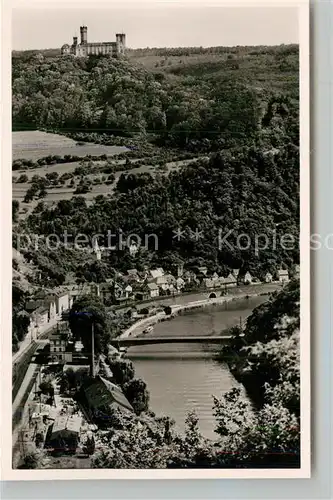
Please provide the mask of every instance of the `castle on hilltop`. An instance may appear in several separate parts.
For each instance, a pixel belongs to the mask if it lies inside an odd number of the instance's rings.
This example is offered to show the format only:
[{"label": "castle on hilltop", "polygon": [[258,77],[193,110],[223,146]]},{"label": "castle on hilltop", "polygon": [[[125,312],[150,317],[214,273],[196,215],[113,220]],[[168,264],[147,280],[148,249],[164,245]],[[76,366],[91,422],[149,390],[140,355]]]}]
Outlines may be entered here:
[{"label": "castle on hilltop", "polygon": [[125,33],[120,33],[116,34],[116,42],[102,42],[88,43],[87,38],[87,26],[80,26],[80,43],[78,43],[78,38],[74,36],[72,45],[64,44],[61,48],[61,55],[72,55],[78,57],[84,57],[90,55],[123,55],[125,52]]}]

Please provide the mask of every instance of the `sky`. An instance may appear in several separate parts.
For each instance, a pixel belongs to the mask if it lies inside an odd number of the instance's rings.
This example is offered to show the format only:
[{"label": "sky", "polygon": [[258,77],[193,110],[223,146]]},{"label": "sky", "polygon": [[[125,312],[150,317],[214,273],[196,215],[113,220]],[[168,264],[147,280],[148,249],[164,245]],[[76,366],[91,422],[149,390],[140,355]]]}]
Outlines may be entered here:
[{"label": "sky", "polygon": [[275,45],[283,43],[298,43],[298,9],[292,6],[270,7],[205,6],[204,3],[191,5],[166,3],[148,5],[137,2],[133,7],[128,5],[109,7],[96,5],[95,9],[85,7],[67,8],[59,2],[59,8],[40,6],[14,8],[12,12],[12,50],[57,48],[66,43],[72,43],[73,36],[80,36],[79,25],[86,25],[88,29],[88,42],[115,41],[115,32],[126,32],[126,45],[132,48],[194,46]]}]

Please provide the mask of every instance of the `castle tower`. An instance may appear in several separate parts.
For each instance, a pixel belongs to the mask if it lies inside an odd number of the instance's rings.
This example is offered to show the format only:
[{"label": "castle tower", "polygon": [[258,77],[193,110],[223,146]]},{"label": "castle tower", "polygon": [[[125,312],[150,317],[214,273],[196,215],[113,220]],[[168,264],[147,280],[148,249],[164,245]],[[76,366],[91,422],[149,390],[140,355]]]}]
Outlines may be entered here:
[{"label": "castle tower", "polygon": [[87,27],[85,26],[81,26],[80,29],[81,44],[87,44]]},{"label": "castle tower", "polygon": [[117,33],[116,35],[116,39],[117,53],[119,54],[123,54],[125,53],[126,41],[126,35],[123,33]]},{"label": "castle tower", "polygon": [[79,37],[75,36],[73,38],[73,45],[76,46],[78,42],[78,38]]}]

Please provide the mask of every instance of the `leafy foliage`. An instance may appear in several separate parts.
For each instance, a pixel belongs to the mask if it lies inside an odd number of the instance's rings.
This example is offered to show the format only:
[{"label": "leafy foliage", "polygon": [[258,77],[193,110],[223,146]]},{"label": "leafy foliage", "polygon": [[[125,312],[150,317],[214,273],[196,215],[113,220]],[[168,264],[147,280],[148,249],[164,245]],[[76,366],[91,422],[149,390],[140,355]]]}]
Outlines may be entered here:
[{"label": "leafy foliage", "polygon": [[283,405],[291,412],[299,417],[300,412],[300,352],[299,348],[300,342],[299,319],[299,280],[293,280],[281,291],[273,296],[270,301],[256,308],[249,317],[244,332],[244,339],[236,335],[228,347],[224,348],[222,357],[227,361],[233,373],[245,386],[253,398],[261,405],[266,404]]},{"label": "leafy foliage", "polygon": [[105,351],[108,342],[111,336],[109,321],[105,308],[101,301],[96,296],[81,296],[73,305],[69,317],[69,324],[73,334],[76,339],[81,339],[86,352],[91,352],[92,344],[92,323],[94,326],[94,343],[95,353],[97,354]]}]

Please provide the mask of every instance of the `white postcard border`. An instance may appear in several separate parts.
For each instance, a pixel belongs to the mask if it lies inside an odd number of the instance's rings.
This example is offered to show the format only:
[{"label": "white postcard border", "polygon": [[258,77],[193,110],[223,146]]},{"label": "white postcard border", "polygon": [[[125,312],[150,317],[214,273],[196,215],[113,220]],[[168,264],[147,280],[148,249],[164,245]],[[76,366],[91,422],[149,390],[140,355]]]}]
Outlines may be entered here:
[{"label": "white postcard border", "polygon": [[[301,153],[300,178],[301,182],[300,201],[301,225],[300,248],[301,272],[301,323],[302,327],[301,344],[301,469],[224,469],[216,470],[202,469],[160,470],[84,469],[57,470],[12,470],[12,445],[11,378],[12,374],[11,357],[11,335],[2,335],[2,357],[1,361],[2,373],[2,412],[2,480],[24,480],[125,479],[219,479],[223,478],[240,479],[307,478],[311,477],[310,414],[310,300],[310,198],[309,181],[310,177],[309,94],[309,0],[252,1],[244,0],[236,3],[240,6],[251,5],[298,6],[299,10],[300,80],[300,119]],[[2,16],[2,65],[1,92],[2,100],[1,127],[2,136],[1,151],[2,165],[11,165],[11,91],[10,87],[11,77],[11,7],[28,7],[24,0],[16,0],[10,5],[8,1],[3,3]],[[1,247],[2,285],[1,307],[2,315],[2,332],[11,332],[11,261],[12,257],[11,236],[11,170],[6,168],[1,170],[1,182],[2,194],[1,201],[2,243]],[[78,6],[78,2],[67,2],[63,5],[63,0],[51,2],[46,0],[42,2],[33,0],[27,5],[30,7],[54,3],[60,8]],[[237,6],[230,0],[215,1],[211,4],[222,6],[227,5]],[[198,3],[197,0],[182,1],[185,4]],[[82,0],[80,7],[85,6]],[[108,2],[100,2],[105,6]],[[161,0],[154,0],[155,4]]]}]

